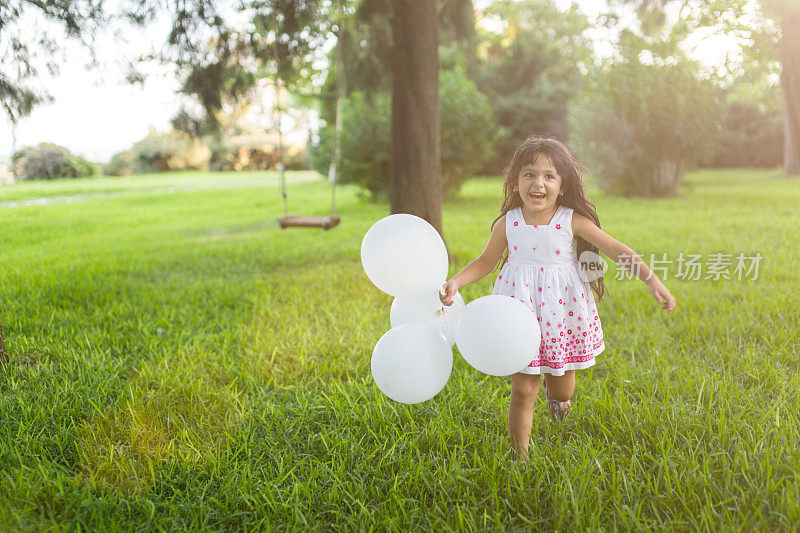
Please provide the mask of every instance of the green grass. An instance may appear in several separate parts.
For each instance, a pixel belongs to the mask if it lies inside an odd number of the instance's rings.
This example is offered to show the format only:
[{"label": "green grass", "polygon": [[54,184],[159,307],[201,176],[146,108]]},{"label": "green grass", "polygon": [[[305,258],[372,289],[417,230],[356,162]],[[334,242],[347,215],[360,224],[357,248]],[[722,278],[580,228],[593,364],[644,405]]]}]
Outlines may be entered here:
[{"label": "green grass", "polygon": [[[283,209],[274,173],[165,175],[17,184],[0,188],[0,314],[12,362],[0,374],[0,530],[304,529],[549,529],[796,530],[800,525],[800,482],[798,372],[800,301],[796,236],[800,221],[800,180],[782,177],[777,171],[699,171],[688,176],[681,198],[643,200],[609,197],[591,188],[604,230],[644,255],[762,254],[758,280],[682,280],[661,276],[678,300],[676,312],[666,317],[640,282],[608,279],[609,295],[599,307],[608,346],[594,367],[579,372],[572,412],[565,425],[550,424],[542,401],[537,401],[529,464],[522,470],[511,467],[506,422],[510,380],[479,374],[456,353],[452,377],[442,392],[429,402],[410,406],[388,401],[373,384],[368,364],[374,343],[389,327],[390,298],[371,285],[361,270],[359,252],[362,236],[389,208],[362,202],[350,185],[336,191],[342,224],[332,231],[278,229],[275,219]],[[458,271],[482,250],[501,200],[498,180],[468,180],[460,198],[444,205],[445,234]],[[324,215],[329,208],[329,185],[307,173],[292,174],[288,199],[294,212]],[[467,302],[491,291],[492,275],[462,290]],[[20,204],[48,197],[50,205]]]}]

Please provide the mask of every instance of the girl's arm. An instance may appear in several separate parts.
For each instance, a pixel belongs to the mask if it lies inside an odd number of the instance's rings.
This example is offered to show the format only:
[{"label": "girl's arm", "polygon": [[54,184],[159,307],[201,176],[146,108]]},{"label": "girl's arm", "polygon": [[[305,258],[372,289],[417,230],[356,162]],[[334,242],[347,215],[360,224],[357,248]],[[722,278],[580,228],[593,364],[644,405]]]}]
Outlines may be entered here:
[{"label": "girl's arm", "polygon": [[599,250],[618,264],[624,259],[629,259],[621,264],[647,284],[651,294],[656,301],[662,304],[662,309],[667,309],[670,314],[676,306],[676,301],[674,297],[647,265],[631,248],[613,238],[603,231],[589,219],[575,212],[572,222],[573,235],[579,237],[596,246]]},{"label": "girl's arm", "polygon": [[492,229],[489,239],[483,252],[456,275],[444,284],[440,292],[440,300],[446,305],[452,305],[452,297],[458,289],[482,278],[491,273],[501,258],[503,252],[507,246],[505,215],[497,221]]}]

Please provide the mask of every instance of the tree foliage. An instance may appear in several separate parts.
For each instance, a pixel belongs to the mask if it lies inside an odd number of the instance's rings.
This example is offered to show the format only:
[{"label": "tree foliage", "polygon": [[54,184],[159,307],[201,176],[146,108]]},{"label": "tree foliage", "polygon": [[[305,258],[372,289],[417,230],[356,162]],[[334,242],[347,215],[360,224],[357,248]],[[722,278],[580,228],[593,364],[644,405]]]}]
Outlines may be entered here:
[{"label": "tree foliage", "polygon": [[[261,98],[258,89],[265,79],[269,86],[277,83],[295,93],[306,94],[315,92],[315,77],[321,76],[314,63],[321,57],[320,49],[326,40],[337,28],[331,21],[338,4],[330,0],[248,0],[240,4],[239,10],[246,23],[233,29],[220,25],[215,36],[195,45],[206,52],[192,60],[180,63],[183,80],[181,92],[194,98],[200,105],[202,113],[192,113],[184,109],[175,118],[174,125],[188,133],[197,135],[220,134],[220,114],[224,106],[239,106],[249,100]],[[174,54],[163,59],[175,63]],[[178,42],[176,49],[186,46]]]},{"label": "tree foliage", "polygon": [[[488,98],[479,91],[461,69],[442,71],[440,76],[441,130],[441,169],[445,195],[452,196],[459,190],[464,179],[477,171],[492,153],[496,128],[493,121]],[[350,95],[344,104],[343,128],[339,174],[342,182],[359,184],[374,199],[385,198],[390,186],[389,158],[390,154],[391,101],[387,93],[379,93],[369,97],[358,90]],[[312,164],[320,173],[325,173],[330,164],[333,127],[328,125],[321,130],[319,143],[311,150]]]},{"label": "tree foliage", "polygon": [[452,197],[459,191],[464,180],[482,168],[493,155],[498,137],[489,98],[478,90],[475,84],[467,78],[466,74],[460,67],[452,70],[441,72],[440,80],[441,130],[441,162],[444,192],[446,197]]},{"label": "tree foliage", "polygon": [[89,45],[93,34],[106,20],[102,10],[102,0],[62,0],[45,2],[33,0],[0,0],[0,105],[11,123],[15,124],[22,117],[30,113],[35,106],[52,100],[51,96],[34,82],[44,69],[52,75],[59,71],[60,65],[58,54],[60,47],[58,39],[50,33],[30,24],[30,20],[38,17],[55,24],[67,38],[83,42],[91,52]]},{"label": "tree foliage", "polygon": [[[675,47],[691,32],[701,28],[712,28],[738,38],[743,50],[742,60],[733,63],[727,80],[738,75],[752,80],[771,72],[779,72],[783,106],[784,144],[784,169],[786,174],[800,174],[800,0],[761,0],[754,2],[743,0],[732,0],[724,2],[717,0],[614,0],[617,5],[633,5],[640,16],[640,20],[649,21],[654,24],[642,24],[639,37],[643,37],[652,44]],[[653,31],[666,28],[665,5],[679,5],[678,22],[670,27],[668,32]],[[651,46],[657,53],[659,48]]]},{"label": "tree foliage", "polygon": [[501,128],[496,157],[488,169],[496,173],[518,144],[532,133],[549,133],[565,142],[568,136],[567,110],[569,101],[579,93],[582,87],[582,68],[586,69],[592,63],[592,50],[589,40],[583,35],[589,24],[587,18],[579,12],[575,4],[563,13],[551,0],[528,0],[522,1],[502,0],[491,4],[482,15],[503,22],[500,32],[479,31],[480,60],[475,78],[478,88],[487,96],[492,107],[495,121]]},{"label": "tree foliage", "polygon": [[614,64],[591,76],[587,90],[572,108],[574,138],[572,144],[576,153],[587,162],[594,172],[600,175],[612,191],[626,195],[662,196],[677,194],[683,173],[711,154],[718,142],[720,127],[718,120],[722,107],[714,87],[709,82],[697,78],[689,62],[655,65],[629,61]]},{"label": "tree foliage", "polygon": [[[323,87],[319,94],[321,117],[325,122],[333,122],[335,113],[335,96],[340,74],[337,70],[335,57],[341,47],[343,54],[343,73],[347,95],[357,91],[367,95],[391,92],[391,74],[389,70],[393,44],[391,21],[393,5],[391,0],[362,0],[358,2],[347,2],[354,7],[347,9],[343,22],[343,31],[339,33],[336,45],[328,54],[328,62]],[[457,66],[470,67],[474,65],[474,48],[476,41],[474,13],[471,0],[437,0],[440,58],[442,70],[451,70]],[[468,75],[472,78],[472,71],[468,70]]]},{"label": "tree foliage", "polygon": [[781,89],[771,76],[765,75],[754,77],[737,73],[735,77],[725,81],[718,90],[725,107],[720,138],[719,147],[710,158],[701,163],[705,166],[711,166],[720,168],[743,167],[777,168],[783,163],[784,151],[784,126],[781,99]]}]

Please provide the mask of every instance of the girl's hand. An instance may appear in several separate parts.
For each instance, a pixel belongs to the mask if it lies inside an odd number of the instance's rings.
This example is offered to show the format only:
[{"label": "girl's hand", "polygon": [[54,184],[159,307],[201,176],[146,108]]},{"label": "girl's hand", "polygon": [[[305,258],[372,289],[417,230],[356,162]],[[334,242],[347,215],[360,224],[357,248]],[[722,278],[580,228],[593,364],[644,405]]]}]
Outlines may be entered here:
[{"label": "girl's hand", "polygon": [[457,292],[459,287],[457,283],[452,279],[445,283],[442,287],[439,292],[440,299],[443,304],[448,306],[452,305],[453,301],[452,296]]},{"label": "girl's hand", "polygon": [[656,301],[662,304],[662,309],[667,309],[669,314],[673,311],[676,305],[676,299],[657,277],[647,283],[651,294]]}]

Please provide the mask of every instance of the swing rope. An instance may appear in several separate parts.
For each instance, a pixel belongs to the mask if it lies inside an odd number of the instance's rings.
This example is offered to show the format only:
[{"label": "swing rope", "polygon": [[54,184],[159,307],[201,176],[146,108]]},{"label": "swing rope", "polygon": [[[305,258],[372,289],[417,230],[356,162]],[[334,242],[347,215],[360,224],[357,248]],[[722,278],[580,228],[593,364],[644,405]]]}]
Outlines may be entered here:
[{"label": "swing rope", "polygon": [[[337,89],[336,114],[334,129],[333,154],[328,176],[331,186],[331,213],[329,217],[291,217],[288,212],[288,198],[283,161],[283,146],[281,126],[282,118],[282,109],[280,103],[280,74],[275,76],[275,110],[277,114],[276,126],[278,131],[279,160],[278,167],[281,183],[281,190],[284,206],[284,216],[280,221],[281,227],[320,227],[327,230],[333,228],[340,222],[340,218],[336,215],[336,187],[338,180],[338,166],[340,154],[339,145],[342,123],[342,113],[344,90],[344,81],[341,39],[344,33],[343,26],[343,15],[344,9],[341,0],[339,0],[339,44],[337,52]],[[276,36],[275,55],[276,65],[279,65],[279,59]]]}]

